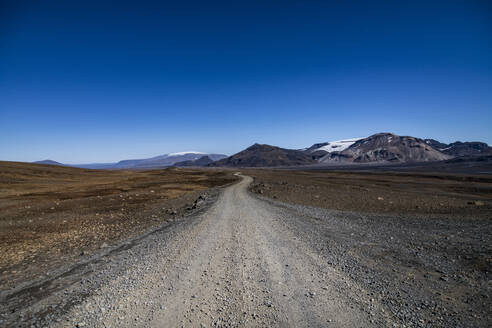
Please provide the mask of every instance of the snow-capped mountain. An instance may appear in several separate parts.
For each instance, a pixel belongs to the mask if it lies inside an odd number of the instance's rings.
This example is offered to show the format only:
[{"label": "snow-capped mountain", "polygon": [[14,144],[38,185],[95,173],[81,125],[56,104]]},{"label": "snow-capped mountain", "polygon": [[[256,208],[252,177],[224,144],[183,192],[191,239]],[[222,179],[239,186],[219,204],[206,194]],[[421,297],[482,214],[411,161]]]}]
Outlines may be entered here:
[{"label": "snow-capped mountain", "polygon": [[183,151],[185,152],[180,152],[170,153],[164,156],[172,157],[177,156],[181,156],[191,154],[195,154],[200,155],[202,156],[207,154],[203,152],[193,151]]},{"label": "snow-capped mountain", "polygon": [[409,136],[400,136],[390,133],[378,133],[369,137],[355,141],[343,151],[329,153],[318,160],[322,163],[338,162],[355,163],[388,162],[398,163],[438,161],[448,159],[452,157],[435,149],[421,139]]},{"label": "snow-capped mountain", "polygon": [[306,152],[311,153],[322,151],[329,153],[337,151],[339,152],[344,150],[346,149],[359,140],[364,139],[362,138],[352,138],[350,139],[345,139],[341,140],[322,143],[315,144],[305,150]]}]

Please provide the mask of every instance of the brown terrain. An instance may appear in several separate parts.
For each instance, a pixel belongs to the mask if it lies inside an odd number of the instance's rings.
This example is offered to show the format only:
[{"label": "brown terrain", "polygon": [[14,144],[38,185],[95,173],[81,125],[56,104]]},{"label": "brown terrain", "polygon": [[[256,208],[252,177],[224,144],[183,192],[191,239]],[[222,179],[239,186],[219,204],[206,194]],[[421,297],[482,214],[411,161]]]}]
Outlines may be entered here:
[{"label": "brown terrain", "polygon": [[406,172],[365,172],[310,170],[304,171],[268,170],[242,170],[247,174],[254,177],[254,183],[249,187],[252,191],[283,202],[312,206],[345,211],[353,211],[374,213],[417,214],[436,214],[458,216],[487,217],[492,219],[492,175],[477,175],[448,173],[444,174],[420,172],[416,173]]},{"label": "brown terrain", "polygon": [[10,162],[0,162],[0,270],[0,290],[4,290],[18,285],[23,282],[47,274],[55,268],[88,256],[98,249],[107,247],[117,242],[140,234],[147,230],[160,225],[192,207],[195,201],[202,193],[210,188],[229,184],[237,179],[230,172],[218,171],[202,171],[183,169],[171,169],[147,171],[115,171],[89,170],[58,166]]}]

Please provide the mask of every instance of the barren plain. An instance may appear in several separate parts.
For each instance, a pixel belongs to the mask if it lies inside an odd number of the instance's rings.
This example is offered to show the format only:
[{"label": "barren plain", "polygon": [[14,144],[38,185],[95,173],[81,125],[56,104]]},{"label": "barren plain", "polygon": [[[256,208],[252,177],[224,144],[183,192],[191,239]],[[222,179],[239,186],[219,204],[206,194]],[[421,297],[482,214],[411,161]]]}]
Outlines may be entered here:
[{"label": "barren plain", "polygon": [[0,296],[0,324],[9,327],[395,327],[489,327],[491,323],[492,236],[492,176],[443,173],[253,170],[205,170],[173,169],[149,171],[96,171],[2,162],[0,197],[1,211],[2,290]]}]

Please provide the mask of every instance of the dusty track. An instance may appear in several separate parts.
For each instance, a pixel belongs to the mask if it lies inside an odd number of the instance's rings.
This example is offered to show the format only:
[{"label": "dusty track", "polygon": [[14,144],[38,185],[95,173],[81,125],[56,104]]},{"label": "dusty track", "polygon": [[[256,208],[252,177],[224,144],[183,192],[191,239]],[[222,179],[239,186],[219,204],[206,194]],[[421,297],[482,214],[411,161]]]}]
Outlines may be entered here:
[{"label": "dusty track", "polygon": [[[158,255],[152,263],[139,264],[148,266],[128,291],[124,285],[124,281],[135,278],[134,273],[141,272],[139,268],[131,268],[126,277],[120,277],[99,291],[100,296],[89,301],[94,305],[84,306],[98,308],[101,304],[123,310],[106,312],[90,323],[98,325],[118,326],[127,325],[166,327],[189,326],[325,326],[331,322],[348,327],[368,327],[367,314],[357,308],[344,285],[344,279],[314,252],[282,225],[279,215],[268,204],[249,195],[246,190],[252,178],[247,177],[241,182],[228,188],[213,207],[189,228],[176,235],[166,246],[157,247]],[[77,322],[85,320],[84,310],[73,313],[80,318]],[[107,302],[108,295],[111,301]]]}]

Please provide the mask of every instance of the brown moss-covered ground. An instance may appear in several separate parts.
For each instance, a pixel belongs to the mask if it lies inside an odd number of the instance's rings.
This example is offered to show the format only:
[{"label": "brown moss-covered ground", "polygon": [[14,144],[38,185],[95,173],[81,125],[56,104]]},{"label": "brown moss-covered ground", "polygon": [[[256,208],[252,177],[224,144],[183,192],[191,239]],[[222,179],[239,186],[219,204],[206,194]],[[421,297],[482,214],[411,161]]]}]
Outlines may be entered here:
[{"label": "brown moss-covered ground", "polygon": [[125,171],[89,170],[67,167],[0,161],[0,290],[11,288],[24,281],[38,277],[59,266],[89,255],[96,250],[134,236],[173,218],[183,212],[195,201],[198,196],[210,188],[226,185],[236,180],[231,172],[215,170],[169,169],[145,171]]}]

